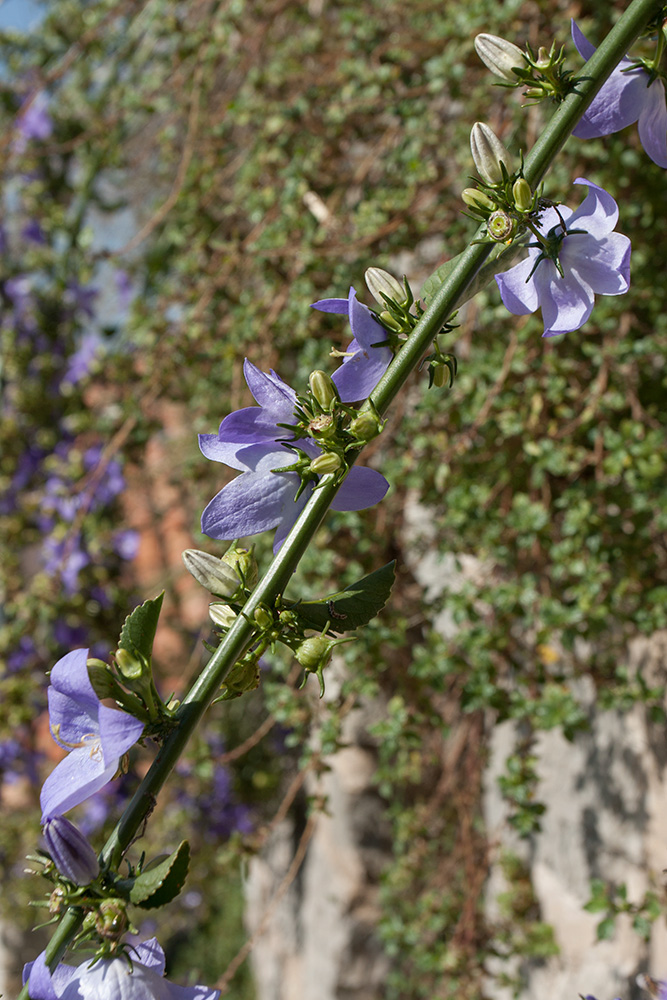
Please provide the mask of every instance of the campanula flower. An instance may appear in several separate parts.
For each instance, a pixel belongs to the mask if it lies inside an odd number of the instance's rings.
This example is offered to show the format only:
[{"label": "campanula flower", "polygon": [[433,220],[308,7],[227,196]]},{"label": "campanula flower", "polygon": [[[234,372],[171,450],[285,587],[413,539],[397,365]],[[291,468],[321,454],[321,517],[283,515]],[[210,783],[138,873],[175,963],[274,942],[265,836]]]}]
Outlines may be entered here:
[{"label": "campanula flower", "polygon": [[541,309],[544,323],[544,336],[552,336],[576,330],[586,322],[592,311],[595,294],[618,295],[628,291],[630,270],[630,239],[613,231],[618,219],[618,207],[614,200],[605,190],[581,177],[575,183],[588,185],[588,194],[575,212],[565,206],[547,208],[541,215],[538,230],[555,249],[562,274],[552,259],[544,256],[542,246],[530,244],[527,258],[506,272],[495,275],[504,305],[512,313],[522,315]]},{"label": "campanula flower", "polygon": [[[661,167],[667,168],[667,107],[664,82],[658,78],[652,81],[647,71],[639,66],[632,67],[633,61],[625,56],[611,74],[573,131],[574,136],[585,139],[607,135],[620,130],[637,121],[641,143],[651,159]],[[593,55],[595,49],[572,19],[571,30],[574,43],[581,56],[587,60]]]},{"label": "campanula flower", "polygon": [[[310,482],[297,498],[301,480],[297,472],[274,472],[295,462],[297,455],[281,443],[290,433],[278,423],[293,424],[296,393],[273,371],[264,374],[246,359],[244,366],[246,381],[259,407],[249,407],[233,412],[222,421],[218,434],[203,434],[199,436],[200,449],[206,458],[227,464],[243,473],[225,486],[207,506],[202,514],[202,531],[211,537],[226,540],[248,536],[275,528],[274,551],[279,548],[311,494],[314,485]],[[358,510],[380,502],[389,486],[382,475],[372,469],[354,466],[349,472],[332,503],[332,509],[340,511]],[[297,440],[296,446],[313,460],[323,453],[311,438]]]},{"label": "campanula flower", "polygon": [[42,822],[66,812],[82,802],[109,782],[117,771],[120,759],[139,739],[143,730],[143,723],[129,714],[104,706],[92,687],[87,670],[88,649],[78,649],[69,653],[58,661],[51,671],[48,697],[51,732],[54,740],[69,753],[46,779],[41,792]]},{"label": "campanula flower", "polygon": [[97,855],[85,836],[76,826],[62,816],[57,815],[47,819],[43,828],[44,839],[50,856],[59,872],[76,885],[87,885],[96,879],[100,871]]},{"label": "campanula flower", "polygon": [[77,968],[61,962],[52,973],[48,970],[43,951],[35,961],[26,965],[23,971],[23,983],[28,982],[30,1000],[115,1000],[218,1000],[221,991],[201,985],[183,988],[164,979],[165,955],[156,939],[152,938],[131,948],[131,962],[124,956],[92,962],[87,958]]},{"label": "campanula flower", "polygon": [[343,402],[355,402],[366,398],[375,387],[391,361],[393,356],[389,347],[379,345],[386,341],[386,331],[374,316],[371,310],[357,300],[355,289],[351,287],[347,298],[332,298],[319,300],[312,304],[312,308],[328,313],[347,314],[354,340],[348,345],[343,363],[331,377]]}]

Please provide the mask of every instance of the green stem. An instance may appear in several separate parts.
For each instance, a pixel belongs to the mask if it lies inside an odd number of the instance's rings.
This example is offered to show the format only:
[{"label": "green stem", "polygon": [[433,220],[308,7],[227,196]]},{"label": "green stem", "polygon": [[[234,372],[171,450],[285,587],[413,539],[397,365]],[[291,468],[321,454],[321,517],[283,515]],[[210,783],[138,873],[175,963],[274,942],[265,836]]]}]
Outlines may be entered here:
[{"label": "green stem", "polygon": [[[102,863],[117,867],[124,852],[139,832],[154,807],[158,794],[202,717],[233,665],[251,643],[255,630],[250,620],[259,603],[271,606],[286,587],[297,565],[321,523],[340,485],[333,476],[325,476],[306,505],[267,572],[245,605],[245,616],[238,617],[180,705],[176,717],[177,726],[162,745],[152,765],[99,856]],[[650,20],[662,8],[662,0],[634,0],[584,67],[577,94],[572,93],[562,102],[524,161],[524,175],[532,187],[536,188],[583,113],[608,76]],[[427,309],[379,382],[370,398],[381,414],[385,413],[448,318],[453,313],[492,249],[492,244],[471,243],[459,257],[455,268],[430,301]],[[61,958],[81,924],[82,912],[73,907],[63,918],[47,947],[46,957],[52,969]],[[17,1000],[29,1000],[25,986]]]}]

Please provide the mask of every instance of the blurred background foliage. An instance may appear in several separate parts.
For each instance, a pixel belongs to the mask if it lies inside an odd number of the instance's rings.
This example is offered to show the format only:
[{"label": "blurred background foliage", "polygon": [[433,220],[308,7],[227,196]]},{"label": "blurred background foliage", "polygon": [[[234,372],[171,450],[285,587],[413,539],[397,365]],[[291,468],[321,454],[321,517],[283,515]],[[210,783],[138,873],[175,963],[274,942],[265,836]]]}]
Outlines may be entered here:
[{"label": "blurred background foliage", "polygon": [[[240,373],[243,356],[299,386],[347,341],[343,323],[308,309],[318,297],[346,294],[372,263],[409,276],[415,289],[440,262],[459,251],[472,229],[458,197],[471,172],[468,138],[472,121],[484,120],[510,145],[530,148],[550,107],[523,108],[515,93],[495,87],[471,46],[481,29],[533,45],[567,42],[571,15],[596,42],[627,4],[609,2],[350,0],[49,0],[36,30],[2,32],[2,333],[1,528],[3,536],[1,651],[4,900],[18,921],[35,886],[21,879],[22,857],[36,840],[36,797],[50,751],[45,719],[45,671],[72,646],[87,645],[106,657],[130,608],[166,585],[168,636],[161,646],[163,687],[181,691],[198,663],[207,626],[189,616],[172,526],[176,508],[184,543],[222,551],[198,532],[199,512],[230,473],[201,459],[195,433],[212,431],[227,412],[250,402]],[[378,785],[392,827],[392,859],[381,878],[382,941],[392,967],[386,997],[479,996],[488,955],[540,959],[556,947],[517,859],[504,861],[512,885],[500,924],[490,924],[483,905],[489,853],[479,800],[490,732],[502,719],[517,719],[519,738],[501,781],[518,832],[534,838],[546,803],[535,801],[534,734],[557,726],[569,740],[590,723],[576,681],[592,677],[602,706],[623,709],[640,700],[661,721],[663,689],[627,668],[627,641],[666,626],[664,413],[666,320],[664,173],[645,156],[632,129],[601,141],[571,141],[547,180],[547,196],[577,204],[574,177],[586,176],[615,194],[633,249],[631,291],[624,297],[600,299],[583,331],[543,342],[539,317],[511,319],[491,286],[462,310],[451,341],[461,372],[452,390],[427,390],[424,374],[415,377],[365,458],[393,483],[389,498],[369,512],[331,516],[295,577],[294,595],[319,596],[396,557],[399,577],[390,606],[345,654],[351,669],[340,697],[317,709],[322,754],[336,750],[345,699],[385,697],[388,715],[377,727]],[[173,974],[214,982],[242,943],[240,872],[246,855],[260,849],[288,782],[318,761],[308,741],[315,702],[295,689],[293,666],[273,661],[259,692],[214,709],[142,842],[163,851],[189,827],[197,861],[180,904],[157,916]],[[474,555],[481,570],[428,597],[411,574],[424,554],[451,559]],[[118,787],[76,817],[96,838],[114,822],[127,789]],[[228,996],[253,997],[247,965],[234,977]],[[405,525],[407,504],[418,511],[418,531]],[[130,787],[147,762],[137,759],[124,783]],[[259,538],[256,551],[266,566],[270,540]],[[149,510],[149,527],[136,519],[136,503]],[[445,610],[454,628],[435,629]]]}]

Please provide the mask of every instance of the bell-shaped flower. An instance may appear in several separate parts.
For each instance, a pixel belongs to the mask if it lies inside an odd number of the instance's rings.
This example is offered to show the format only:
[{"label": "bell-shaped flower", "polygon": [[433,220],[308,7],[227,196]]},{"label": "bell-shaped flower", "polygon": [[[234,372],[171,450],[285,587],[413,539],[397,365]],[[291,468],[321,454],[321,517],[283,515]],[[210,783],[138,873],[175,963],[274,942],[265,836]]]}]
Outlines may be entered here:
[{"label": "bell-shaped flower", "polygon": [[87,885],[96,879],[100,871],[97,855],[85,836],[76,826],[62,816],[53,816],[44,823],[43,834],[48,851],[58,871],[76,885]]},{"label": "bell-shaped flower", "polygon": [[[585,139],[604,136],[620,130],[637,121],[640,140],[650,158],[661,167],[667,168],[667,106],[664,82],[659,77],[652,81],[647,71],[633,64],[632,60],[624,57],[610,75],[580,120],[572,133],[579,138]],[[571,30],[574,43],[582,58],[588,60],[596,50],[572,19]]]},{"label": "bell-shaped flower", "polygon": [[312,304],[312,308],[325,312],[348,315],[353,339],[346,349],[343,364],[334,372],[332,379],[343,402],[355,402],[366,398],[372,391],[392,360],[393,354],[389,347],[381,346],[386,340],[386,332],[370,309],[357,300],[355,289],[350,287],[348,298],[332,298],[319,300]]},{"label": "bell-shaped flower", "polygon": [[46,779],[41,791],[42,823],[54,816],[61,815],[82,802],[109,782],[117,771],[120,759],[141,736],[144,724],[129,714],[104,706],[92,687],[87,670],[88,649],[79,649],[69,653],[57,662],[51,672],[48,693],[50,724],[53,739],[69,753]]},{"label": "bell-shaped flower", "polygon": [[561,273],[552,259],[545,257],[540,246],[533,244],[529,249],[527,258],[509,270],[495,276],[504,305],[512,313],[522,315],[541,309],[544,323],[544,336],[553,336],[578,329],[588,320],[593,307],[595,294],[616,295],[625,293],[629,289],[631,244],[627,236],[613,232],[618,219],[617,203],[604,189],[582,178],[577,178],[574,183],[588,185],[588,194],[575,212],[563,205],[547,208],[542,214],[538,228],[542,235],[559,246],[558,257]]},{"label": "bell-shaped flower", "polygon": [[131,948],[131,961],[122,956],[111,959],[100,959],[91,964],[90,959],[86,959],[77,968],[61,962],[51,974],[42,952],[35,961],[26,965],[23,971],[23,984],[28,983],[30,1000],[218,1000],[221,991],[201,985],[181,987],[164,979],[165,955],[157,940],[153,938]]},{"label": "bell-shaped flower", "polygon": [[[244,366],[246,381],[259,406],[240,409],[224,418],[217,434],[203,434],[199,436],[200,449],[206,458],[224,463],[240,471],[241,475],[225,486],[207,506],[202,514],[202,531],[211,537],[226,540],[249,536],[275,527],[274,551],[278,550],[312,492],[313,484],[309,483],[297,498],[301,480],[297,472],[273,472],[295,463],[296,453],[281,443],[290,433],[278,423],[293,424],[296,393],[272,371],[264,374],[246,359]],[[372,469],[354,466],[347,475],[332,503],[332,509],[340,511],[358,510],[380,502],[389,486],[382,475]],[[323,453],[311,438],[297,440],[296,446],[313,460]]]}]

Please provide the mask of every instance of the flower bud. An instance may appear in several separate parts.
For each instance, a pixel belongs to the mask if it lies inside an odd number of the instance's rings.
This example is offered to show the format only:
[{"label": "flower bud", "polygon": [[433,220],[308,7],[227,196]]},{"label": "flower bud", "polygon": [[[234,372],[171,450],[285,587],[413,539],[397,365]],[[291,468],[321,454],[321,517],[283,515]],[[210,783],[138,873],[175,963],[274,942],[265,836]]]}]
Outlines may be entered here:
[{"label": "flower bud", "polygon": [[385,300],[382,296],[383,292],[385,297],[393,300],[399,304],[403,304],[407,301],[405,287],[392,275],[388,272],[380,268],[374,267],[370,267],[365,272],[364,278],[369,291],[379,305],[385,306]]},{"label": "flower bud", "polygon": [[96,879],[100,871],[97,855],[82,832],[63,816],[57,815],[46,820],[43,829],[44,837],[48,851],[59,872],[70,881],[79,886],[87,885]]},{"label": "flower bud", "polygon": [[496,209],[496,204],[486,193],[475,188],[467,188],[463,190],[461,197],[465,204],[469,207],[482,212],[488,211],[491,212]]},{"label": "flower bud", "polygon": [[125,933],[128,923],[126,904],[120,899],[106,899],[101,902],[98,911],[95,922],[95,928],[100,937],[109,940],[117,940]]},{"label": "flower bud", "polygon": [[334,401],[338,399],[338,394],[330,376],[323,371],[319,370],[315,370],[309,376],[309,383],[312,394],[320,405],[325,410],[330,410]]},{"label": "flower bud", "polygon": [[365,411],[351,421],[348,429],[351,434],[360,441],[367,442],[378,435],[382,431],[383,423],[371,412]]},{"label": "flower bud", "polygon": [[513,68],[523,68],[525,64],[522,50],[512,43],[500,37],[491,34],[483,33],[475,37],[474,43],[475,49],[479,57],[489,70],[501,78],[516,84],[518,80],[517,75],[513,72]]},{"label": "flower bud", "polygon": [[487,231],[492,238],[498,242],[504,242],[508,240],[512,237],[514,230],[514,225],[513,221],[509,215],[502,211],[495,211],[489,218],[487,222]]},{"label": "flower bud", "polygon": [[206,589],[217,596],[231,599],[239,589],[241,581],[235,569],[218,557],[201,550],[193,549],[187,549],[182,552],[182,560],[189,573]]},{"label": "flower bud", "polygon": [[342,459],[335,453],[331,452],[327,452],[320,455],[310,463],[310,471],[319,475],[322,475],[335,472],[342,467]]},{"label": "flower bud", "polygon": [[514,201],[517,209],[522,212],[528,211],[531,207],[533,201],[531,188],[527,181],[523,178],[518,178],[515,182],[512,189]]},{"label": "flower bud", "polygon": [[146,665],[143,660],[135,656],[128,650],[124,648],[118,648],[115,653],[114,656],[118,669],[125,681],[135,681],[141,678],[144,674],[146,670]]},{"label": "flower bud", "polygon": [[535,67],[540,70],[545,70],[550,68],[552,61],[550,54],[549,54],[544,46],[539,46],[537,58],[534,63]]},{"label": "flower bud", "polygon": [[94,658],[87,659],[87,670],[90,681],[96,694],[100,699],[116,697],[118,689],[118,685],[108,665],[102,661]]},{"label": "flower bud", "polygon": [[215,624],[225,628],[231,627],[236,619],[237,615],[230,606],[222,603],[213,603],[209,605],[209,616]]},{"label": "flower bud", "polygon": [[254,556],[253,549],[249,549],[232,546],[222,557],[222,561],[235,571],[247,589],[253,589],[257,582],[259,574],[257,561]]},{"label": "flower bud", "polygon": [[260,605],[255,610],[253,616],[255,621],[262,629],[266,629],[274,623],[274,617],[270,610],[264,606]]},{"label": "flower bud", "polygon": [[487,125],[478,122],[473,125],[470,138],[472,156],[479,175],[483,180],[492,185],[497,185],[504,181],[500,163],[504,163],[507,172],[511,174],[511,157],[501,142]]},{"label": "flower bud", "polygon": [[295,657],[304,669],[310,672],[317,672],[325,667],[331,660],[333,648],[336,643],[322,636],[316,636],[304,640],[298,647],[295,652]]}]

